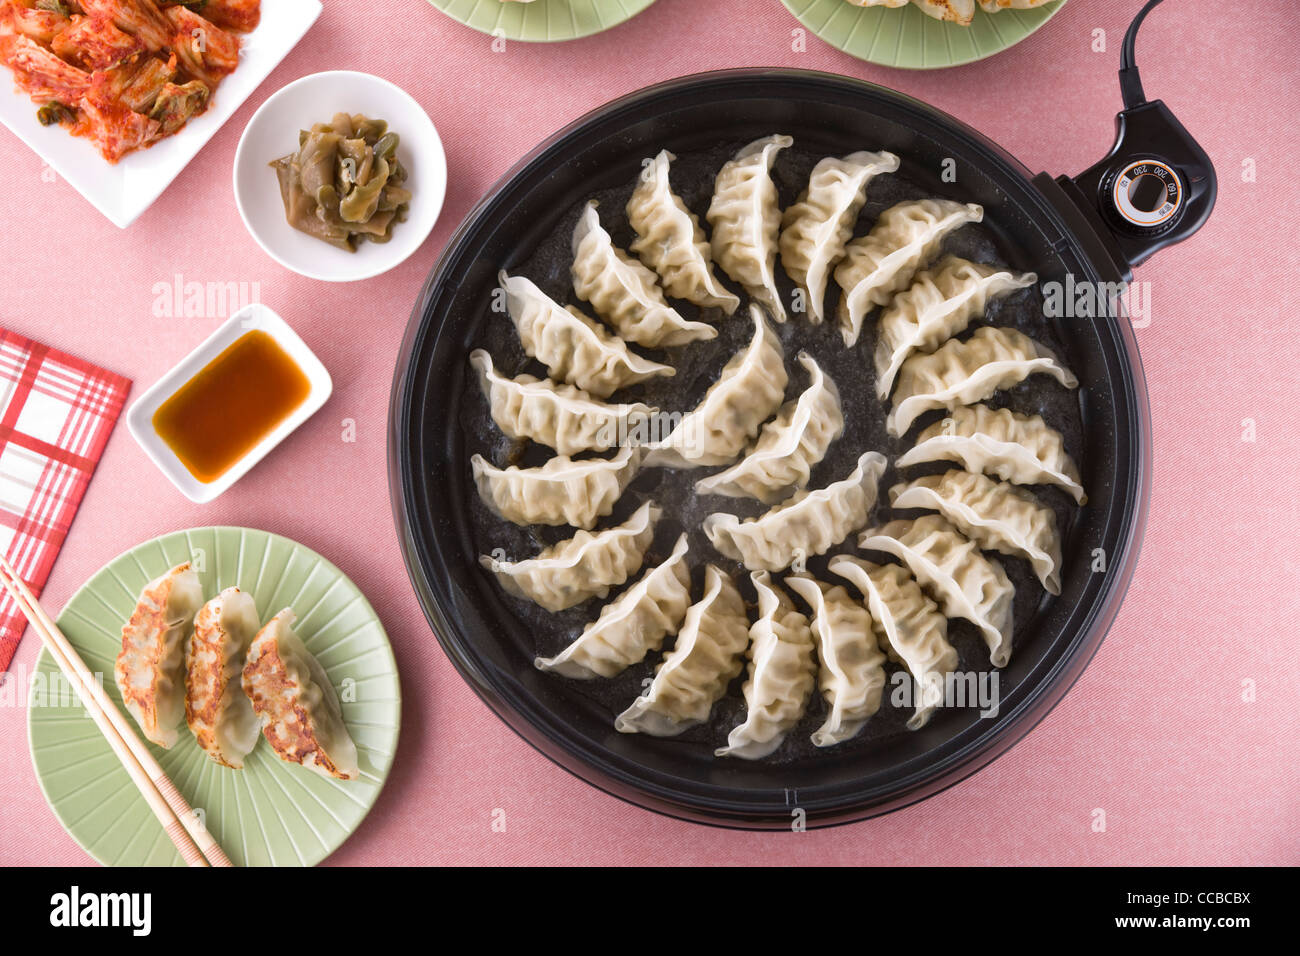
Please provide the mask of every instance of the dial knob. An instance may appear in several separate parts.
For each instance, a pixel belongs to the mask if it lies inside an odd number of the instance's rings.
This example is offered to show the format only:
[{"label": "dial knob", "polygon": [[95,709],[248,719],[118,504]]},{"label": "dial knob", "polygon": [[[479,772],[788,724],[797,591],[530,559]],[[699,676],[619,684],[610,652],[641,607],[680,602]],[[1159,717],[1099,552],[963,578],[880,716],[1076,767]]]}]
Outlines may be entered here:
[{"label": "dial knob", "polygon": [[1185,193],[1183,184],[1177,172],[1167,164],[1153,159],[1131,161],[1115,173],[1108,188],[1108,193],[1113,210],[1121,222],[1128,227],[1143,233],[1159,233],[1172,226],[1181,212]]}]

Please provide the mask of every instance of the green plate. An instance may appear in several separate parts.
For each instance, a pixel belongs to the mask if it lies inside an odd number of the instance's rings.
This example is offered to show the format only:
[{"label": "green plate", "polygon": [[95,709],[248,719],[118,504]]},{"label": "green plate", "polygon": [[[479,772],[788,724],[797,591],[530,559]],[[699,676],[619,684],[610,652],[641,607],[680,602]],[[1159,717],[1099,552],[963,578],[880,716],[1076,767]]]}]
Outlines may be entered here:
[{"label": "green plate", "polygon": [[1032,10],[1004,10],[995,14],[987,13],[977,6],[972,24],[966,27],[933,19],[911,4],[903,8],[859,7],[844,0],[781,0],[808,30],[824,41],[858,58],[887,66],[910,69],[934,69],[970,63],[1009,48],[1034,32],[1064,6],[1065,0],[1060,0]]},{"label": "green plate", "polygon": [[624,22],[650,6],[655,0],[535,0],[531,3],[507,2],[500,0],[428,0],[439,10],[462,23],[482,32],[510,40],[530,42],[555,42],[576,39],[603,31]]},{"label": "green plate", "polygon": [[[352,781],[331,780],[279,759],[261,739],[240,771],[222,767],[207,757],[183,726],[180,740],[170,751],[148,745],[170,777],[236,865],[314,865],[338,847],[359,825],[381,791],[395,753],[400,723],[400,689],[391,647],[378,617],[359,589],[337,568],[312,551],[286,538],[248,528],[214,527],[172,533],[137,546],[102,568],[73,596],[57,621],[92,671],[102,673],[109,698],[122,705],[112,673],[122,630],[144,584],[181,562],[192,560],[208,598],[234,584],[254,596],[262,620],[289,606],[298,614],[296,629],[340,692],[345,721],[358,749],[361,777]],[[87,717],[47,651],[41,650],[29,697],[29,740],[37,778],[51,808],[70,835],[99,862],[111,865],[184,865],[180,857],[91,719]]]}]

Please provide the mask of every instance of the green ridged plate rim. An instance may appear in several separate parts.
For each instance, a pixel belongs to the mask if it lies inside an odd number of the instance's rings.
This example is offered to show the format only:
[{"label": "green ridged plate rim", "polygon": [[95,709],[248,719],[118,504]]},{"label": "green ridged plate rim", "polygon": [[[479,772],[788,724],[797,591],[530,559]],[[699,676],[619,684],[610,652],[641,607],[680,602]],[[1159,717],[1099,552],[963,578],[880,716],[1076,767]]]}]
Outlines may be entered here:
[{"label": "green ridged plate rim", "polygon": [[907,69],[938,69],[974,62],[1007,49],[1036,31],[1066,4],[1063,0],[1030,10],[1004,10],[995,14],[987,13],[977,6],[972,24],[966,27],[933,19],[911,4],[904,8],[859,7],[844,0],[781,0],[784,4],[809,31],[827,43],[860,59],[886,66]]},{"label": "green ridged plate rim", "polygon": [[434,7],[463,24],[487,34],[524,42],[558,42],[580,38],[604,31],[626,21],[649,7],[655,0],[535,0],[531,3],[507,2],[500,0],[428,0]]},{"label": "green ridged plate rim", "polygon": [[[362,776],[354,781],[331,780],[277,758],[262,738],[239,771],[217,765],[202,752],[182,725],[180,741],[170,750],[148,745],[167,773],[236,865],[315,865],[335,850],[359,825],[373,805],[387,777],[398,741],[401,706],[396,662],[380,620],[360,590],[340,570],[313,551],[289,539],[262,531],[232,527],[208,527],[170,533],[137,546],[110,562],[86,582],[58,616],[59,626],[93,672],[101,672],[108,696],[120,707],[121,697],[112,676],[122,626],[146,583],[182,561],[193,560],[208,598],[233,584],[253,595],[263,622],[286,606],[298,614],[297,631],[342,693],[344,718],[358,749]],[[68,833],[96,860],[107,865],[145,866],[184,865],[179,855],[44,648],[39,655],[29,695],[28,737],[37,779],[50,806]]]}]

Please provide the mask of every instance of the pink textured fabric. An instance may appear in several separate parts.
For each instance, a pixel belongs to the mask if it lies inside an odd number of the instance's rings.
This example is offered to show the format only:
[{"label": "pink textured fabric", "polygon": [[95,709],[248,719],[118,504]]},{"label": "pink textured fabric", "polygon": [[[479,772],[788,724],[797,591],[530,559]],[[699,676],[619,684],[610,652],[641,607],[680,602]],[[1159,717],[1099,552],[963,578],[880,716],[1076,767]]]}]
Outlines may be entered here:
[{"label": "pink textured fabric", "polygon": [[[364,588],[389,628],[404,683],[404,730],[390,781],[369,819],[332,859],[333,864],[464,863],[1216,864],[1300,862],[1298,660],[1293,632],[1300,609],[1300,506],[1295,491],[1300,350],[1292,299],[1300,263],[1293,118],[1300,109],[1300,63],[1284,3],[1165,5],[1151,15],[1138,51],[1148,95],[1164,98],[1214,158],[1220,177],[1219,207],[1203,232],[1139,269],[1153,296],[1150,324],[1138,332],[1153,404],[1155,472],[1150,520],[1140,566],[1119,620],[1093,663],[1062,704],[1026,739],[977,776],[918,806],[849,828],[796,834],[752,834],[706,829],[657,817],[595,791],[542,758],[497,721],[458,677],[426,627],[400,560],[386,493],[385,426],[391,371],[411,305],[446,239],[477,198],[530,147],[562,125],[611,98],[659,80],[707,69],[752,65],[802,66],[872,79],[931,102],[987,133],[1036,171],[1075,173],[1099,158],[1111,143],[1120,38],[1139,0],[1075,0],[1029,41],[981,64],[923,75],[867,65],[808,37],[804,53],[792,48],[799,24],[777,0],[661,0],[635,20],[603,35],[561,45],[507,44],[503,52],[419,0],[335,1],[306,39],[135,227],[119,233],[12,136],[0,134],[6,176],[0,316],[15,330],[94,358],[147,385],[214,328],[222,315],[186,316],[159,291],[175,281],[258,283],[257,293],[297,329],[332,371],[336,392],[328,406],[216,504],[189,505],[150,464],[123,429],[113,436],[44,596],[53,608],[110,557],[146,537],[194,524],[242,523],[289,535],[331,557]],[[334,286],[296,277],[271,262],[245,233],[232,201],[229,170],[240,129],[271,90],[312,71],[343,68],[373,71],[402,85],[426,106],[447,145],[451,184],[435,236],[403,267],[370,282]],[[0,863],[81,863],[87,860],[44,806],[27,754],[24,708],[0,708]],[[38,642],[21,645],[13,666],[30,670]],[[1093,832],[1094,809],[1105,810],[1106,831]],[[356,422],[355,444],[340,439],[347,420]],[[492,829],[496,809],[505,811],[505,832]]]}]

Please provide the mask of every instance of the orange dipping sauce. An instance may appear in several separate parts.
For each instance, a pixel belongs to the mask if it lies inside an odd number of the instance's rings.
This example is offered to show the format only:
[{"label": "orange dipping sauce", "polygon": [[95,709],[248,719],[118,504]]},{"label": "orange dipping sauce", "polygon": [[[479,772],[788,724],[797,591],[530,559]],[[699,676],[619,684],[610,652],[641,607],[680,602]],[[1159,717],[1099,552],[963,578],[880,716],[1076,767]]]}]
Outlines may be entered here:
[{"label": "orange dipping sauce", "polygon": [[308,398],[310,381],[294,361],[267,332],[256,330],[245,333],[203,368],[160,406],[151,419],[155,431],[199,482],[211,483],[242,459]]}]

